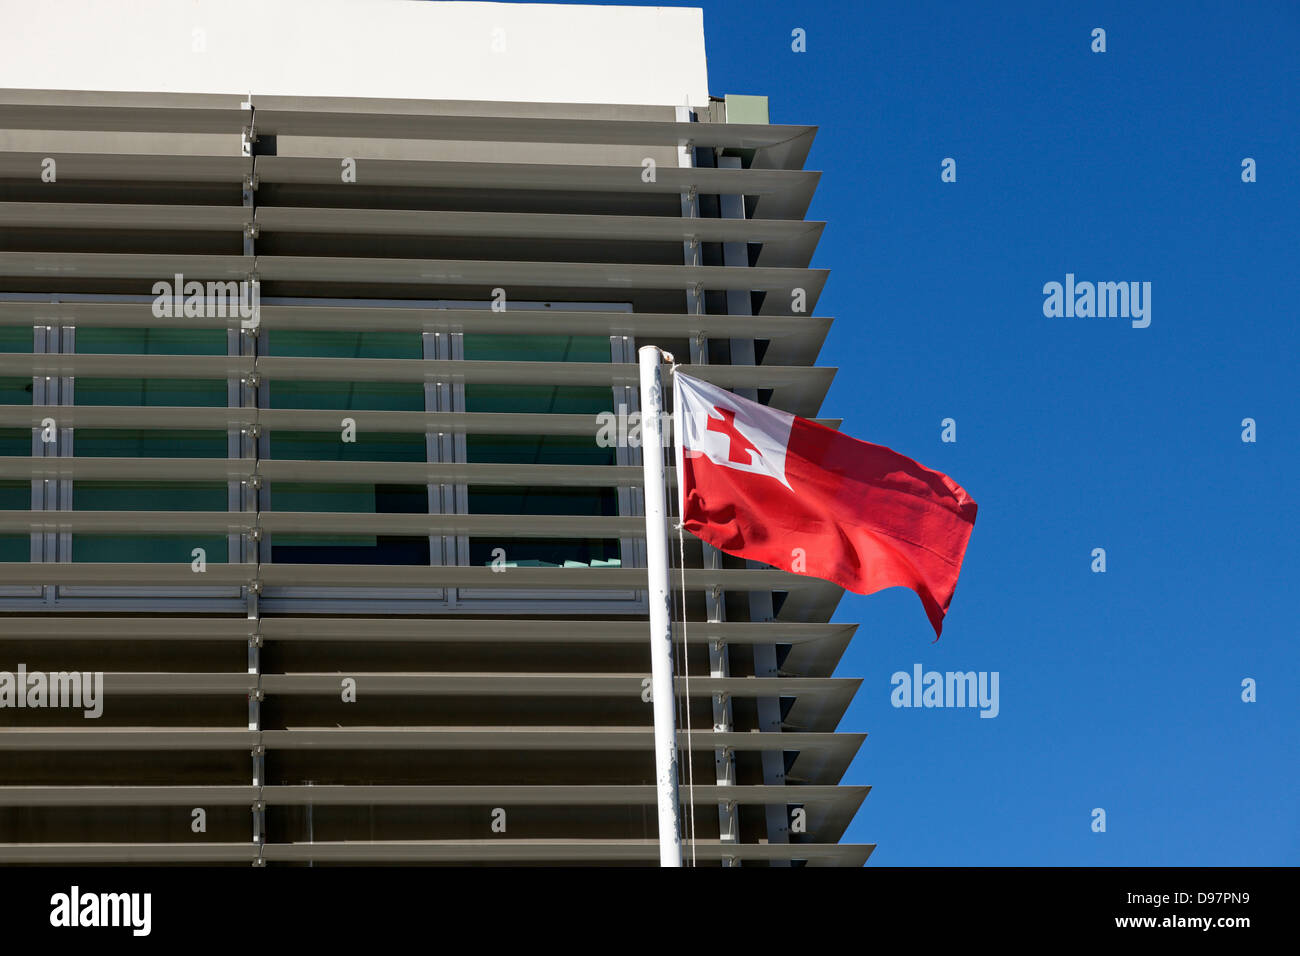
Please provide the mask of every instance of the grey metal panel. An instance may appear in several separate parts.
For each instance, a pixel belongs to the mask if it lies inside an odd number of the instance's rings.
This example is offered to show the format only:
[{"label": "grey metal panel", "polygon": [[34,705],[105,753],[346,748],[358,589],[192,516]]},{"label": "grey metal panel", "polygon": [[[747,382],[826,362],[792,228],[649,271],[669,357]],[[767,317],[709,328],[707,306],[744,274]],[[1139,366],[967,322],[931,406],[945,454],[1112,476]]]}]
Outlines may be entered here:
[{"label": "grey metal panel", "polygon": [[[396,749],[445,750],[486,749],[560,751],[581,750],[602,751],[653,750],[653,729],[649,727],[540,727],[426,727],[404,726],[396,727],[335,727],[261,731],[261,740],[268,749]],[[710,750],[726,746],[738,751],[793,751],[829,758],[852,758],[866,734],[786,732],[780,734],[697,730],[690,737],[695,750]],[[679,747],[686,744],[687,732],[683,729],[678,731]],[[0,733],[0,750],[7,736]],[[77,737],[77,732],[68,731],[68,738]]]},{"label": "grey metal panel", "polygon": [[238,94],[131,93],[2,89],[0,93],[0,128],[58,130],[230,133],[237,135],[250,118],[249,110],[240,108],[245,96]]},{"label": "grey metal panel", "polygon": [[0,511],[0,532],[28,531],[50,533],[77,533],[81,534],[110,533],[163,533],[200,532],[214,534],[244,533],[255,525],[256,514],[232,512],[197,512],[66,511]]},{"label": "grey metal panel", "polygon": [[195,573],[188,562],[175,564],[61,562],[57,563],[0,563],[0,579],[6,582],[49,585],[178,587],[246,585],[257,577],[256,565],[208,563],[206,572]]},{"label": "grey metal panel", "polygon": [[[646,751],[654,749],[652,727],[547,727],[543,726],[439,727],[402,726],[382,727],[303,727],[285,730],[244,730],[174,727],[81,727],[6,728],[0,731],[0,751],[143,750],[230,750],[261,744],[272,750],[327,749],[577,751]],[[737,751],[790,751],[813,756],[817,767],[844,764],[850,761],[867,735],[818,732],[751,733],[698,730],[689,735],[693,749],[703,750],[729,747]],[[679,746],[684,746],[689,736],[684,728],[678,732]]]},{"label": "grey metal panel", "polygon": [[[764,244],[762,264],[789,267],[807,267],[825,224],[798,220],[712,219],[684,220],[676,217],[524,213],[262,206],[256,210],[256,221],[263,232],[474,237],[513,239],[580,239],[661,241],[742,242]],[[4,204],[0,204],[0,223],[4,222]],[[43,204],[12,204],[38,207]]]},{"label": "grey metal panel", "polygon": [[[320,842],[265,845],[263,856],[267,861],[398,862],[452,863],[515,862],[580,863],[617,862],[651,864],[660,858],[657,840],[622,841],[618,840],[485,840],[405,842],[355,841],[332,843]],[[862,866],[873,851],[875,845],[831,844],[743,844],[701,840],[682,848],[687,855],[693,850],[699,860],[714,862],[729,858],[743,861],[806,860],[811,865]],[[0,860],[5,850],[0,845]]]},{"label": "grey metal panel", "polygon": [[0,353],[0,375],[30,375],[115,378],[128,377],[143,377],[181,379],[220,379],[241,377],[252,374],[254,359],[250,356],[203,355],[107,354],[54,354]]},{"label": "grey metal panel", "polygon": [[[782,291],[801,286],[807,290],[808,311],[812,311],[829,274],[828,270],[795,268],[731,268],[723,266],[692,266],[610,263],[588,263],[499,260],[462,260],[301,256],[257,256],[257,271],[263,280],[311,280],[323,282],[361,282],[466,285],[510,285],[541,288],[664,289],[683,289],[701,282],[708,289],[765,290]],[[6,254],[57,256],[66,254]],[[187,257],[197,259],[222,257]]]},{"label": "grey metal panel", "polygon": [[188,279],[204,279],[239,280],[247,278],[253,264],[252,260],[241,256],[20,252],[0,252],[0,276],[52,278],[137,278],[171,281],[174,274],[182,274]]},{"label": "grey metal panel", "polygon": [[37,458],[0,456],[0,478],[67,480],[77,478],[92,480],[172,480],[189,481],[246,480],[254,476],[273,481],[347,483],[465,483],[513,486],[609,487],[641,485],[642,471],[633,466],[426,462],[279,460],[275,459],[93,458]]},{"label": "grey metal panel", "polygon": [[[251,786],[124,786],[0,786],[0,806],[8,807],[97,806],[119,806],[128,807],[238,805],[250,803],[258,798],[258,788]],[[836,792],[842,788],[827,788]]]},{"label": "grey metal panel", "polygon": [[[0,427],[25,426],[40,427],[43,417],[55,417],[61,427],[112,428],[209,429],[243,428],[256,423],[268,428],[339,431],[340,411],[179,406],[22,406],[0,405]],[[484,413],[458,413],[346,410],[361,431],[403,432],[462,431],[479,434],[524,434],[593,435],[593,415],[567,415]]]},{"label": "grey metal panel", "polygon": [[42,203],[0,202],[0,228],[172,230],[196,231],[203,230],[240,230],[249,216],[242,207],[92,203]]},{"label": "grey metal panel", "polygon": [[253,158],[240,156],[164,155],[155,154],[0,151],[0,178],[25,179],[37,175],[45,158],[52,155],[57,159],[59,177],[62,182],[142,182],[147,183],[170,182],[239,183],[253,171]]},{"label": "grey metal panel", "polygon": [[252,673],[189,673],[167,672],[156,673],[134,672],[104,672],[103,677],[104,693],[113,696],[125,695],[178,696],[200,694],[238,694],[245,695],[257,689],[260,675]]},{"label": "grey metal panel", "polygon": [[[32,458],[0,456],[0,478],[23,478],[57,480],[83,479],[88,480],[115,480],[194,481],[243,480],[252,476],[259,463],[253,459],[186,458]],[[376,477],[385,463],[359,463],[373,466]]]},{"label": "grey metal panel", "polygon": [[[531,806],[605,806],[650,805],[655,802],[654,785],[546,785],[340,786],[271,786],[264,788],[264,797],[268,803],[282,805],[402,805],[455,806],[492,801]],[[745,804],[762,804],[776,797],[783,799],[790,794],[791,788],[756,785],[720,786],[697,784],[694,789],[698,799],[707,801],[724,796]],[[809,804],[829,804],[849,803],[867,796],[868,787],[807,786],[798,788],[798,795]],[[0,803],[4,802],[4,788],[0,788]]]},{"label": "grey metal panel", "polygon": [[83,727],[75,729],[57,727],[29,728],[0,730],[0,751],[138,750],[143,751],[168,750],[217,750],[250,747],[258,742],[258,731],[200,728],[141,727],[137,728],[105,727]]},{"label": "grey metal panel", "polygon": [[[260,848],[252,843],[100,843],[0,844],[0,862],[11,864],[32,863],[80,863],[251,862],[259,857],[269,862],[409,862],[442,863],[525,862],[544,863],[621,862],[650,864],[659,858],[656,840],[627,841],[609,840],[492,840],[405,842],[352,841],[340,843],[310,842],[289,844],[267,843]],[[744,861],[807,860],[810,865],[862,866],[875,845],[825,844],[720,844],[715,841],[698,841],[695,848],[697,858],[710,862],[730,858]]]},{"label": "grey metal panel", "polygon": [[702,124],[621,119],[617,120],[458,115],[437,112],[437,105],[413,100],[395,100],[258,96],[256,112],[258,131],[280,135],[469,141],[559,143],[614,145],[695,145],[771,151],[766,168],[800,168],[816,131],[816,127],[757,124]]},{"label": "grey metal panel", "polygon": [[[659,167],[654,183],[642,182],[642,166],[493,163],[399,160],[357,158],[358,174],[366,184],[378,186],[442,189],[484,189],[659,194],[678,195],[694,188],[701,194],[732,194],[758,197],[754,216],[765,219],[801,220],[806,214],[821,174],[800,169],[752,169],[735,170],[697,167]],[[312,184],[346,189],[350,186],[341,182],[338,158],[279,156],[259,156],[255,158],[255,172],[260,181],[270,183]]]},{"label": "grey metal panel", "polygon": [[[371,587],[553,588],[630,591],[644,586],[644,569],[571,567],[567,568],[528,567],[510,568],[501,574],[486,566],[402,566],[266,564],[208,564],[206,573],[192,572],[190,564],[64,562],[39,564],[9,562],[0,564],[0,579],[12,584],[73,585],[221,586],[246,584],[257,578],[266,586]],[[830,613],[844,589],[825,581],[771,569],[730,569],[710,570],[686,569],[686,590],[703,590],[718,587],[728,591],[788,591],[792,595],[807,593],[818,612],[810,611],[805,620],[815,619],[814,613]],[[679,578],[674,575],[674,588],[680,589]]]},{"label": "grey metal panel", "polygon": [[[187,616],[113,617],[77,617],[66,615],[22,616],[0,616],[3,637],[39,640],[112,640],[135,639],[187,642],[194,641],[246,640],[259,630],[264,640],[290,642],[397,642],[432,643],[465,641],[520,646],[551,643],[574,644],[643,644],[645,636],[644,622],[548,618],[530,621],[525,629],[514,620],[472,619],[439,619],[435,627],[425,618],[328,616],[270,617],[253,624],[244,617]],[[786,669],[809,676],[828,676],[857,626],[849,624],[692,621],[685,630],[678,624],[675,636],[698,645],[717,638],[732,644],[785,643],[792,645],[791,658],[800,657],[799,666]]]},{"label": "grey metal panel", "polygon": [[0,844],[0,862],[8,864],[110,863],[118,864],[141,863],[250,863],[258,858],[259,848],[251,843],[196,842],[192,843],[60,843]]},{"label": "grey metal panel", "polygon": [[[409,785],[269,785],[262,788],[250,786],[73,786],[0,786],[0,806],[153,806],[238,805],[260,798],[270,805],[366,806],[458,806],[500,801],[526,806],[625,806],[652,805],[656,799],[652,785],[451,785],[431,786]],[[774,798],[787,799],[792,788],[749,785],[726,787],[696,784],[696,799],[711,800],[721,797],[745,804],[762,804]],[[806,786],[794,791],[804,804],[829,806],[862,801],[868,787]]]},{"label": "grey metal panel", "polygon": [[[471,619],[439,620],[435,629],[424,619],[327,616],[268,617],[261,622],[262,634],[269,640],[296,641],[336,641],[373,640],[431,642],[454,641],[529,643],[540,641],[641,643],[645,637],[644,621],[600,621],[552,618],[528,622],[526,631],[514,620]],[[686,626],[691,643],[719,639],[734,643],[791,643],[797,645],[835,640],[858,625],[839,624],[756,622],[716,622],[692,621]],[[684,635],[680,623],[674,632],[679,639]]]},{"label": "grey metal panel", "polygon": [[0,617],[0,632],[7,638],[27,639],[38,642],[57,640],[160,640],[184,642],[201,641],[245,641],[255,636],[255,626],[244,617],[74,617],[60,614],[33,617],[11,616]]},{"label": "grey metal panel", "polygon": [[[265,564],[260,567],[260,578],[269,586],[314,584],[321,586],[355,586],[371,583],[418,587],[428,586],[532,588],[580,588],[629,590],[644,586],[645,570],[629,568],[553,568],[531,567],[511,568],[500,574],[489,567],[451,567],[332,565]],[[732,569],[708,570],[687,568],[686,575],[687,589],[707,589],[716,586],[729,590],[841,591],[837,587],[820,580],[769,569]],[[1,572],[12,565],[0,565]]]},{"label": "grey metal panel", "polygon": [[103,534],[178,534],[182,533],[245,534],[260,526],[265,532],[310,535],[348,534],[363,535],[408,535],[451,534],[477,536],[543,537],[572,537],[578,529],[584,537],[632,537],[644,535],[644,519],[606,516],[295,512],[107,511],[0,511],[0,532]]}]

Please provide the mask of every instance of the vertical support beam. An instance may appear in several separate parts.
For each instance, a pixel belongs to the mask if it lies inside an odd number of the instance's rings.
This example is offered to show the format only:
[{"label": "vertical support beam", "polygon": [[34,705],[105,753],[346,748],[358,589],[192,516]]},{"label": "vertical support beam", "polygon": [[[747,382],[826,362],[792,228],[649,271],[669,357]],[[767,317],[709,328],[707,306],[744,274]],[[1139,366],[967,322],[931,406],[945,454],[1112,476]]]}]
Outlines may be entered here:
[{"label": "vertical support beam", "polygon": [[[57,403],[61,406],[75,405],[75,377],[63,376],[57,379]],[[72,479],[64,479],[57,482],[57,493],[58,511],[71,511],[74,507],[74,488]],[[71,457],[75,455],[74,440],[74,430],[60,423],[56,455],[60,457]],[[54,333],[57,337],[57,350],[62,353],[76,353],[75,327],[64,326],[55,328]],[[72,562],[72,533],[64,532],[55,536],[55,552],[59,561]]]},{"label": "vertical support beam", "polygon": [[[46,479],[32,479],[32,510],[58,510],[59,481]],[[58,388],[56,379],[34,374],[32,381],[34,406],[50,406],[58,404]],[[35,532],[31,537],[31,560],[52,562],[60,559],[53,544],[57,538],[51,533]],[[59,352],[59,334],[56,326],[36,326],[34,330],[33,348],[36,353]],[[32,430],[32,456],[36,458],[58,456],[57,444],[48,444],[43,440],[43,426],[37,421]],[[47,585],[41,590],[45,604],[53,603],[55,588]]]},{"label": "vertical support beam", "polygon": [[[718,804],[720,843],[735,844],[739,842],[739,828],[738,811],[735,801],[724,798]],[[725,748],[715,748],[715,772],[718,787],[733,786],[737,783],[734,751]],[[716,732],[729,732],[734,730],[733,706],[729,695],[713,694],[712,699],[713,725]],[[714,678],[731,677],[728,645],[721,640],[709,639],[710,676]],[[705,593],[706,618],[710,623],[718,623],[726,620],[725,594],[716,586]],[[691,364],[708,365],[708,341],[702,336],[693,336],[691,342]],[[709,544],[701,542],[702,565],[705,569],[716,570],[722,568],[722,553]],[[740,865],[738,860],[724,856],[722,866],[727,867]]]},{"label": "vertical support beam", "polygon": [[[789,843],[788,807],[784,804],[766,805],[768,843]],[[759,728],[762,732],[781,733],[780,699],[775,697],[760,697],[756,700]],[[784,752],[764,750],[761,755],[765,785],[785,786]],[[756,678],[778,677],[775,644],[755,644],[753,649]],[[770,621],[774,619],[772,592],[749,592],[750,621]],[[754,339],[734,338],[730,340],[731,365],[753,365],[757,363]],[[747,268],[749,264],[748,249],[744,243],[723,243],[723,258],[725,267]],[[747,289],[727,291],[728,315],[752,315],[752,300]],[[724,195],[720,197],[720,211],[723,218],[746,218],[744,195]],[[719,157],[719,168],[739,169],[743,166],[740,157]],[[736,389],[736,394],[757,401],[757,389]],[[773,866],[789,866],[789,861],[773,862]],[[749,567],[762,567],[750,560]]]},{"label": "vertical support beam", "polygon": [[[252,841],[259,851],[253,866],[265,866],[263,854],[266,837],[265,803],[263,797],[265,782],[265,751],[261,716],[264,693],[262,688],[260,614],[261,582],[257,568],[269,543],[263,540],[259,521],[255,516],[252,532],[241,536],[239,557],[243,562],[255,566],[252,581],[246,590],[247,612],[250,634],[248,641],[248,673],[254,685],[248,699],[248,730],[257,732],[252,752],[252,784],[256,791],[252,812]],[[270,489],[264,489],[256,466],[269,436],[263,436],[259,425],[253,424],[238,437],[240,456],[252,460],[252,476],[241,486],[240,509],[259,515]],[[253,356],[252,372],[237,385],[240,406],[258,409],[264,402],[257,365],[260,327],[255,325],[236,331],[238,353]],[[241,189],[245,218],[243,233],[243,255],[248,261],[246,271],[250,297],[257,283],[255,201],[257,180],[255,162]],[[256,138],[255,115],[251,93],[248,100],[240,105],[248,111],[248,120],[241,137],[241,154],[246,157],[253,157]],[[232,445],[237,438],[231,434]]]},{"label": "vertical support beam", "polygon": [[[723,798],[718,803],[720,843],[734,844],[739,841],[738,809],[734,800]],[[735,757],[730,748],[715,748],[715,773],[717,786],[734,786],[736,782]],[[732,706],[729,696],[714,694],[711,699],[714,731],[731,731],[734,727]],[[729,653],[724,641],[711,640],[709,644],[710,677],[730,677]],[[725,621],[725,595],[716,587],[705,594],[706,615],[709,622]],[[703,283],[693,283],[686,291],[686,312],[702,316],[706,311]],[[683,219],[700,219],[700,204],[696,187],[692,186],[688,192],[681,194],[681,210]],[[703,249],[698,237],[683,242],[684,265],[703,266]],[[692,364],[708,364],[708,340],[697,334],[690,340],[690,360]],[[701,542],[704,568],[721,568],[721,553],[709,545]],[[695,149],[688,144],[678,148],[679,167],[693,168],[697,165]],[[695,118],[688,106],[677,107],[677,122],[693,122]],[[725,868],[740,865],[735,858],[723,856],[722,864]]]}]

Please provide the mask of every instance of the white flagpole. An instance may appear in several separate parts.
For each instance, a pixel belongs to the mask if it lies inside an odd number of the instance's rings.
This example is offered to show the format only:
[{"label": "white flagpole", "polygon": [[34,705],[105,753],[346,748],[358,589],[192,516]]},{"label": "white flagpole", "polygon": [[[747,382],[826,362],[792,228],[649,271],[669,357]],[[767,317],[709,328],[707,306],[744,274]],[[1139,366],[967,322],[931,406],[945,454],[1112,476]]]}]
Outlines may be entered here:
[{"label": "white flagpole", "polygon": [[661,355],[671,362],[672,356],[649,344],[639,348],[641,436],[647,547],[649,613],[658,815],[661,868],[682,866],[678,795],[674,693],[673,643],[671,628],[671,596],[663,442],[661,428],[664,397],[661,373]]}]

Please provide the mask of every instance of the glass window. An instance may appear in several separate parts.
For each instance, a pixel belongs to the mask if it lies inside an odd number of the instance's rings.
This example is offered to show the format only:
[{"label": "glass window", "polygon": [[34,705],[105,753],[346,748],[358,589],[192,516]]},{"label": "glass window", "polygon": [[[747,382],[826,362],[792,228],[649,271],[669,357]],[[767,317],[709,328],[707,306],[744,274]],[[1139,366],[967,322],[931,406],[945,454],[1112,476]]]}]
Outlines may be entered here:
[{"label": "glass window", "polygon": [[0,352],[13,353],[32,353],[34,348],[34,328],[30,326],[0,326]]},{"label": "glass window", "polygon": [[[226,406],[228,398],[226,379],[195,379],[78,377],[75,384],[75,403],[80,405],[197,406]],[[77,330],[75,342],[77,354],[152,355],[226,355],[227,339],[223,329],[83,328]]]},{"label": "glass window", "polygon": [[[101,481],[78,479],[72,483],[72,509],[80,511],[227,511],[228,487],[227,482],[164,482],[144,480]],[[118,429],[78,427],[73,434],[72,451],[77,457],[224,458],[228,453],[228,438],[225,430]],[[118,378],[78,376],[74,386],[74,404],[85,406],[179,406],[224,407],[229,403],[227,379]],[[227,561],[228,537],[180,530],[172,534],[71,534],[71,560],[78,562],[190,563],[194,548],[204,548],[209,562]],[[228,337],[224,329],[83,327],[75,330],[75,353],[94,355],[227,355]]]},{"label": "glass window", "polygon": [[[468,383],[464,388],[466,412],[522,412],[531,413],[592,414],[613,409],[613,393],[610,387],[531,385],[491,385]],[[611,346],[608,336],[504,335],[464,334],[463,339],[463,355],[466,360],[554,362],[611,362]]]},{"label": "glass window", "polygon": [[[341,513],[428,513],[428,486],[423,484],[342,484],[273,482],[269,490],[271,511]],[[271,561],[281,563],[428,565],[431,561],[428,536],[302,535],[275,534],[271,541]],[[419,382],[282,381],[271,382],[269,403],[271,408],[425,411],[425,385]],[[361,429],[353,442],[343,442],[339,432],[272,432],[269,439],[269,456],[276,459],[320,461],[427,461],[426,439],[423,434],[370,433]],[[277,331],[267,337],[268,354],[329,358],[421,359],[424,353],[421,333]]]},{"label": "glass window", "polygon": [[[31,483],[27,481],[4,480],[0,482],[0,510],[11,511],[28,511],[31,506]],[[30,536],[26,534],[0,534],[0,562],[27,562],[30,558]],[[27,450],[30,454],[30,435],[27,435]],[[9,453],[0,449],[0,453]]]},{"label": "glass window", "polygon": [[[32,498],[31,483],[26,480],[0,480],[0,510],[30,511]],[[32,453],[32,431],[26,428],[2,428],[0,432],[0,456],[28,458]],[[0,377],[0,404],[15,405],[31,405],[33,400],[33,386],[31,377]],[[33,353],[34,329],[29,326],[0,326],[0,353]],[[27,534],[0,534],[0,562],[25,562],[31,559],[31,537]]]},{"label": "glass window", "polygon": [[[74,504],[78,511],[227,511],[227,485],[223,482],[199,483],[92,481],[80,479],[75,482]],[[204,548],[209,560],[223,560],[227,552],[226,536],[177,531],[173,534],[127,535],[72,534],[72,560],[92,562],[135,562],[154,563],[191,562],[193,548]]]}]

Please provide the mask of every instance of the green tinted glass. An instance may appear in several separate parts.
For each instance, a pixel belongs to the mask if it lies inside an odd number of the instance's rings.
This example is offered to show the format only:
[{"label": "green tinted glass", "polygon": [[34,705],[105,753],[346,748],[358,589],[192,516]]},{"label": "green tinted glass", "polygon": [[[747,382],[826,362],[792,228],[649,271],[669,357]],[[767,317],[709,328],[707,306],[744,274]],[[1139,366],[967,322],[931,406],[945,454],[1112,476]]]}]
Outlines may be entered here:
[{"label": "green tinted glass", "polygon": [[520,361],[563,362],[611,362],[611,344],[608,336],[516,335],[485,335],[468,333],[463,336],[463,356],[467,360]]},{"label": "green tinted glass", "polygon": [[616,463],[615,448],[603,447],[596,444],[593,425],[593,437],[548,435],[542,436],[489,435],[467,435],[467,460],[471,462],[603,465]]},{"label": "green tinted glass", "polygon": [[612,488],[493,487],[469,486],[468,491],[469,513],[474,514],[552,515],[578,515],[613,516],[618,514],[617,492]]},{"label": "green tinted glass", "polygon": [[[140,328],[110,328],[84,327],[76,331],[76,352],[84,354],[162,354],[185,355],[227,355],[227,332],[222,329]],[[160,320],[180,322],[184,320]]]},{"label": "green tinted glass", "polygon": [[34,328],[30,326],[0,326],[0,352],[11,353],[33,353],[34,333]]},{"label": "green tinted glass", "polygon": [[272,408],[362,410],[425,411],[424,385],[416,382],[341,382],[285,381],[271,382],[269,403]]},{"label": "green tinted glass", "polygon": [[79,377],[75,384],[75,404],[91,406],[185,406],[222,407],[228,405],[228,386],[225,380],[110,378]]},{"label": "green tinted glass", "polygon": [[[227,511],[228,492],[226,483],[119,482],[75,480],[73,494],[74,509],[80,511]],[[226,561],[227,549],[226,537],[178,531],[175,535],[72,535],[73,560],[166,563],[192,560],[193,548],[204,548],[209,561]]]},{"label": "green tinted glass", "polygon": [[288,460],[346,461],[426,461],[426,440],[424,434],[396,433],[370,433],[359,429],[355,442],[340,441],[340,433],[275,431],[270,434],[270,458]]},{"label": "green tinted glass", "polygon": [[289,356],[321,357],[404,358],[420,359],[423,355],[423,342],[421,333],[393,332],[299,331],[275,330],[267,335],[267,354]]},{"label": "green tinted glass", "polygon": [[33,401],[33,386],[31,377],[24,378],[4,376],[0,378],[0,404],[15,405],[31,405]]},{"label": "green tinted glass", "polygon": [[75,431],[75,453],[77,457],[226,458],[228,448],[226,432],[212,431],[121,429],[95,429],[78,427]]},{"label": "green tinted glass", "polygon": [[[191,563],[193,548],[204,548],[208,562],[223,562],[227,560],[227,539],[223,536],[180,534],[173,536],[130,536],[73,534],[72,539],[72,561],[77,562],[169,563]],[[201,584],[201,575],[195,575]]]},{"label": "green tinted glass", "polygon": [[[23,480],[0,480],[0,510],[13,511],[26,511],[31,509],[31,482]],[[0,534],[0,562],[25,562],[30,560],[30,534]],[[0,431],[0,455],[16,457],[28,457],[31,453],[31,430],[5,429]]]},{"label": "green tinted glass", "polygon": [[201,483],[92,481],[79,479],[74,482],[73,503],[75,510],[98,511],[228,511],[228,488],[225,483],[207,482]]},{"label": "green tinted glass", "polygon": [[613,393],[610,387],[466,384],[465,389],[465,410],[471,412],[500,412],[524,414],[593,414],[613,410]]},{"label": "green tinted glass", "polygon": [[492,565],[500,555],[493,552],[499,549],[504,550],[506,567],[620,567],[621,563],[620,543],[616,540],[588,539],[472,539],[470,543],[470,565]]},{"label": "green tinted glass", "polygon": [[17,457],[30,457],[32,450],[32,431],[28,429],[6,428],[0,430],[0,456]]}]

